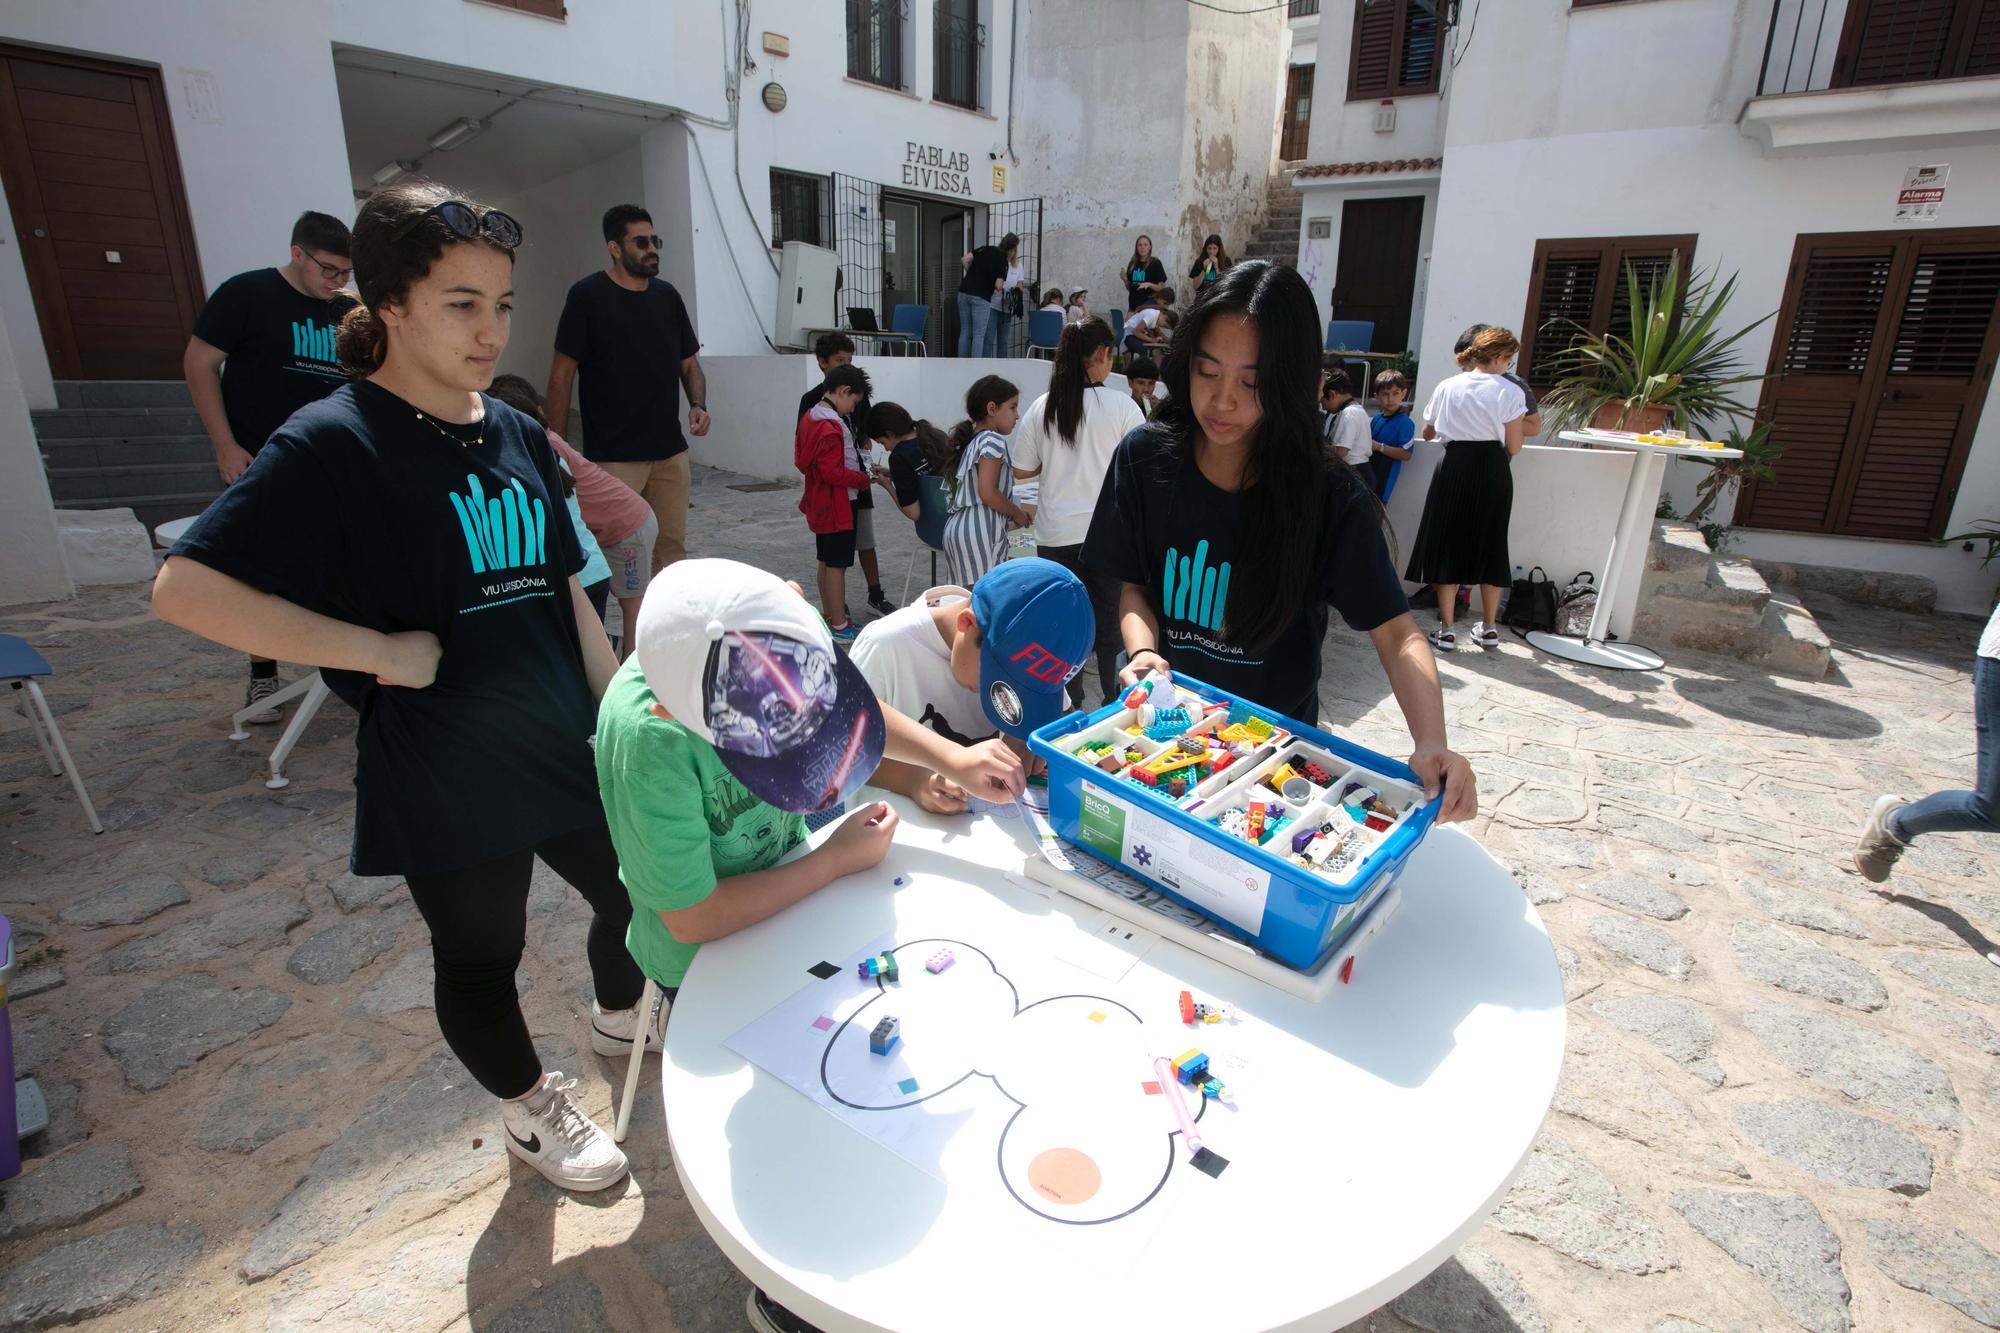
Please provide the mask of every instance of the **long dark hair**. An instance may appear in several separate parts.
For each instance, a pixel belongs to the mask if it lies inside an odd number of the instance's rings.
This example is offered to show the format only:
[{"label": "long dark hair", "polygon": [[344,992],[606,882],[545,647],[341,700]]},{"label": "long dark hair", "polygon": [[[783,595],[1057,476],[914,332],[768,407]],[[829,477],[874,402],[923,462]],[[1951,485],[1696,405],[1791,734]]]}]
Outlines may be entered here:
[{"label": "long dark hair", "polygon": [[374,312],[384,303],[404,300],[415,283],[422,280],[448,248],[461,244],[486,244],[513,258],[515,252],[484,235],[476,242],[463,241],[439,216],[422,216],[435,205],[456,199],[466,203],[482,217],[488,208],[439,183],[413,181],[387,187],[371,196],[358,213],[350,236],[353,276],[361,303],[343,318],[336,339],[336,354],[341,363],[356,374],[367,375],[380,368],[387,353],[387,328]]},{"label": "long dark hair", "polygon": [[1209,324],[1220,315],[1248,316],[1258,336],[1257,395],[1263,416],[1244,478],[1240,529],[1233,559],[1238,568],[1263,571],[1260,577],[1233,584],[1226,626],[1231,641],[1253,652],[1267,649],[1322,593],[1323,544],[1328,540],[1337,514],[1349,504],[1367,499],[1380,522],[1380,510],[1350,467],[1328,455],[1320,441],[1316,391],[1321,359],[1318,308],[1310,288],[1294,268],[1257,259],[1232,266],[1209,289],[1175,331],[1161,375],[1169,393],[1152,423],[1170,436],[1177,466],[1191,462],[1202,433],[1191,404],[1191,363]]},{"label": "long dark hair", "polygon": [[1117,341],[1108,324],[1102,319],[1092,317],[1065,326],[1060,336],[1053,363],[1044,421],[1053,423],[1055,434],[1064,444],[1073,444],[1084,415],[1089,384],[1085,365],[1099,348],[1115,349]]},{"label": "long dark hair", "polygon": [[[1135,238],[1132,256],[1125,266],[1124,276],[1129,282],[1129,276],[1134,267],[1149,267],[1157,258],[1157,251],[1149,235],[1142,234]],[[1139,255],[1138,242],[1143,240],[1148,243],[1149,253],[1143,260]]]},{"label": "long dark hair", "polygon": [[1219,272],[1229,269],[1233,262],[1228,255],[1219,234],[1212,233],[1204,240],[1187,276],[1191,278],[1200,278],[1207,256],[1207,247],[1213,244],[1216,248],[1216,266]]},{"label": "long dark hair", "polygon": [[905,408],[894,402],[886,401],[872,404],[865,427],[869,438],[876,440],[914,435],[919,451],[935,475],[947,475],[955,456],[950,442],[944,432],[926,419],[913,419]]}]

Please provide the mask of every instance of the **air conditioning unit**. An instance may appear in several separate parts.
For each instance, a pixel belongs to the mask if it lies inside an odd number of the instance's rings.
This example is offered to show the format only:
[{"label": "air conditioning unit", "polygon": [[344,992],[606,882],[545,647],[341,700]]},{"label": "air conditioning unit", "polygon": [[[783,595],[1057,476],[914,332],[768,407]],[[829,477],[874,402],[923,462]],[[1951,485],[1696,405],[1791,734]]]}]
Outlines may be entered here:
[{"label": "air conditioning unit", "polygon": [[833,250],[792,240],[782,246],[779,274],[776,340],[780,347],[809,348],[814,340],[808,329],[837,327],[835,301],[838,258]]}]

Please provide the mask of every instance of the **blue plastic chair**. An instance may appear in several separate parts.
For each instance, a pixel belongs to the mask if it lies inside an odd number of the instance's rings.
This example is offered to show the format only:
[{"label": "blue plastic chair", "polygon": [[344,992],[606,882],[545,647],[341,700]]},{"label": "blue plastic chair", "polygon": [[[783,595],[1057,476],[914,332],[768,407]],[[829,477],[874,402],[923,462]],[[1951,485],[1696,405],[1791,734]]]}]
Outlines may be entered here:
[{"label": "blue plastic chair", "polygon": [[1038,352],[1045,353],[1051,360],[1063,329],[1064,317],[1061,311],[1035,310],[1028,315],[1028,355],[1032,358]]},{"label": "blue plastic chair", "polygon": [[[938,583],[937,558],[942,551],[943,533],[949,513],[949,502],[945,478],[923,473],[919,478],[919,512],[915,522],[916,535],[931,554],[931,587]],[[913,550],[901,601],[907,606],[917,554]]]},{"label": "blue plastic chair", "polygon": [[27,716],[39,748],[52,773],[66,775],[82,804],[92,831],[101,835],[103,827],[58,726],[37,681],[52,674],[50,666],[27,642],[15,636],[0,635],[0,678],[18,692],[26,692],[21,708]]},{"label": "blue plastic chair", "polygon": [[920,304],[899,304],[894,307],[891,321],[892,331],[904,335],[903,342],[904,347],[913,347],[922,354],[928,355],[925,340],[930,307]]},{"label": "blue plastic chair", "polygon": [[1373,351],[1372,342],[1375,326],[1374,321],[1346,320],[1334,320],[1328,321],[1324,351]]}]

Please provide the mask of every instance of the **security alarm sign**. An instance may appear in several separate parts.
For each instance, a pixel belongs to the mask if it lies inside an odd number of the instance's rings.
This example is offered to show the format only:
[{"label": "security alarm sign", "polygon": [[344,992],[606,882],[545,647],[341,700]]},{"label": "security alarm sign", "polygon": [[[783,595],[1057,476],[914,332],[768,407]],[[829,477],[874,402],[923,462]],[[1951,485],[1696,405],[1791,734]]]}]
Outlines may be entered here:
[{"label": "security alarm sign", "polygon": [[1938,219],[1944,198],[1950,168],[1948,164],[1929,164],[1914,167],[1910,169],[1898,193],[1893,222],[1897,224],[1935,223]]}]

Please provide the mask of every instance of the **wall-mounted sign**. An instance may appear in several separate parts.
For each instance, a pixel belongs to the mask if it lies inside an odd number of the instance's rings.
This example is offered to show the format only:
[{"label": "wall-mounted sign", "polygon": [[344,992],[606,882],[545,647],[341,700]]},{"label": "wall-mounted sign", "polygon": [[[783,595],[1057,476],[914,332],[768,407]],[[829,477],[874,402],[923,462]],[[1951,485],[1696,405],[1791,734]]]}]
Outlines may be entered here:
[{"label": "wall-mounted sign", "polygon": [[1897,224],[1933,223],[1937,221],[1943,201],[1950,168],[1948,164],[1929,164],[1911,167],[1899,191],[1892,221]]},{"label": "wall-mounted sign", "polygon": [[762,48],[768,54],[776,56],[790,56],[789,36],[765,30],[762,34]]},{"label": "wall-mounted sign", "polygon": [[906,141],[906,159],[902,167],[901,184],[934,192],[970,197],[973,193],[969,177],[970,160],[967,154],[960,152],[949,152],[938,146]]},{"label": "wall-mounted sign", "polygon": [[997,195],[1003,195],[1006,190],[1006,167],[997,165],[992,168],[992,192]]},{"label": "wall-mounted sign", "polygon": [[1308,219],[1308,239],[1330,239],[1331,233],[1331,219],[1327,217]]}]

